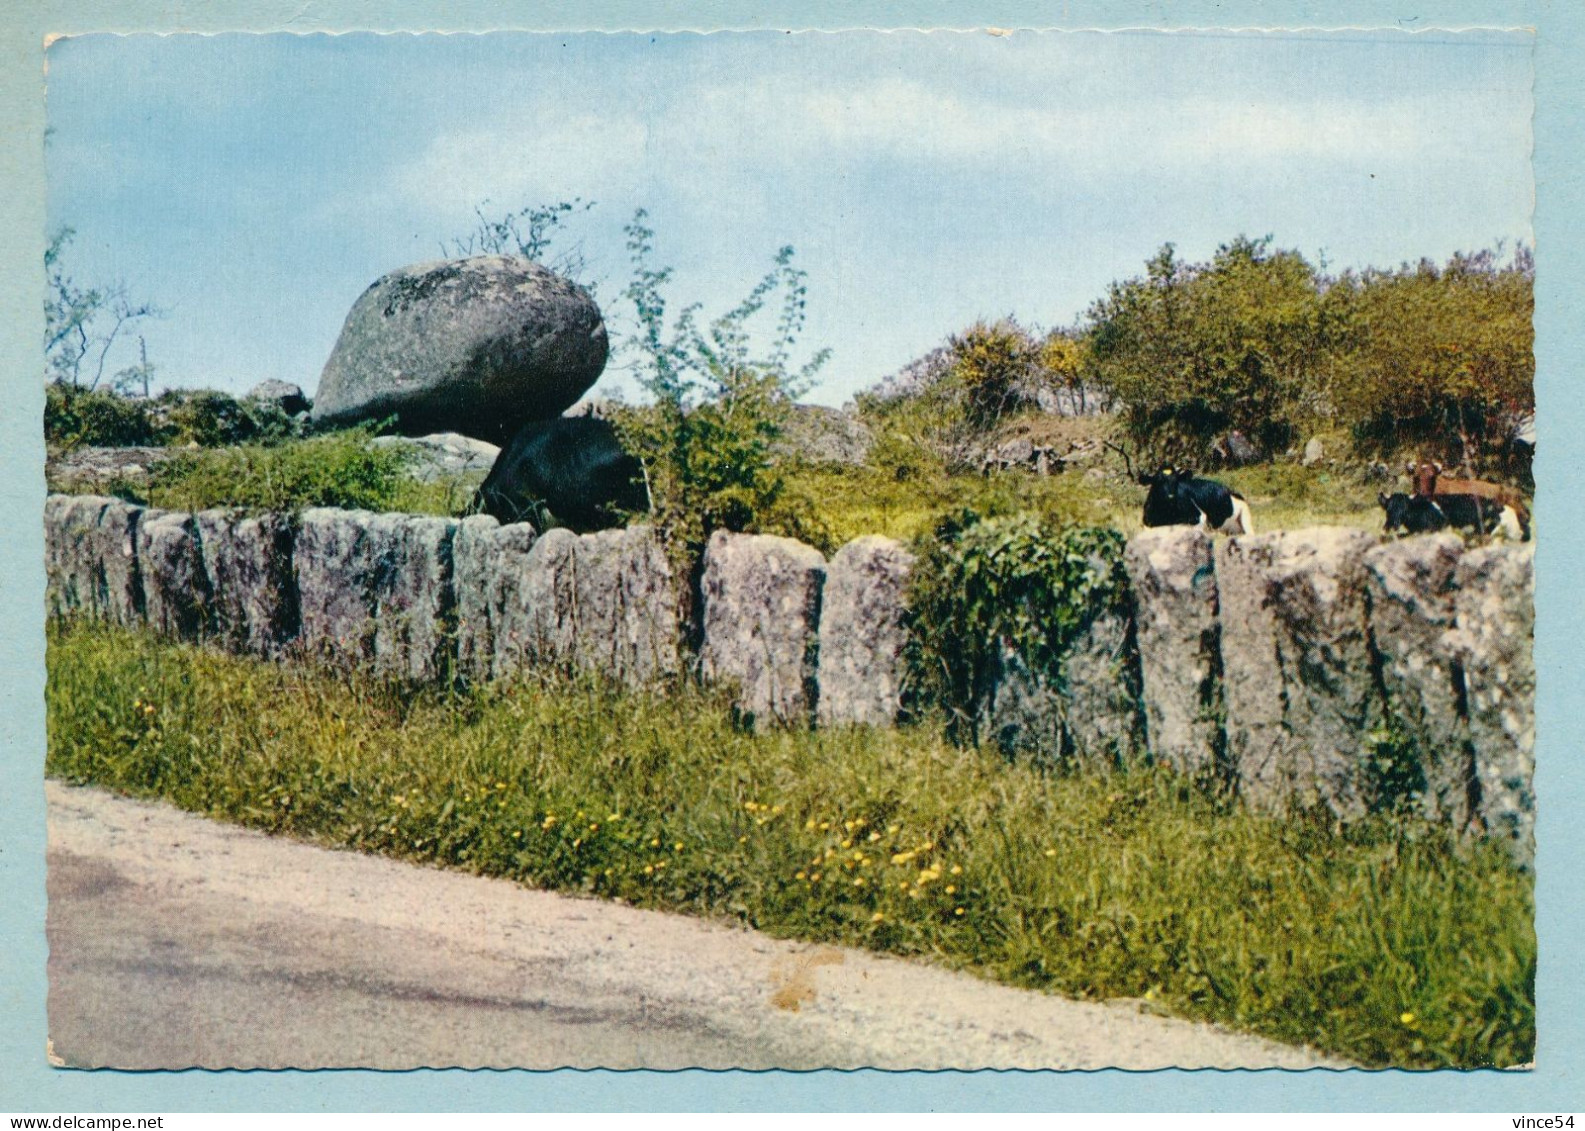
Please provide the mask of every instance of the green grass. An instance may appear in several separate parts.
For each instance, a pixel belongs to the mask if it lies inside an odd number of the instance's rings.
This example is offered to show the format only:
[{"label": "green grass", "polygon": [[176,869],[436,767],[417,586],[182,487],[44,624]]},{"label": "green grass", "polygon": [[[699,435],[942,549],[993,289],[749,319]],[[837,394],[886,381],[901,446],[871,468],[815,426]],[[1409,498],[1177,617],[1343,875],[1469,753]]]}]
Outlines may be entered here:
[{"label": "green grass", "polygon": [[218,507],[239,507],[254,511],[295,512],[312,506],[437,515],[462,514],[483,476],[479,473],[449,475],[424,483],[408,475],[414,452],[403,446],[383,447],[372,444],[373,430],[355,429],[276,444],[250,444],[184,451],[154,469],[144,484],[123,479],[83,489],[111,492],[154,507],[194,511]]},{"label": "green grass", "polygon": [[721,700],[686,686],[652,698],[585,682],[529,681],[466,693],[422,692],[162,643],[137,633],[79,626],[50,633],[48,771],[282,834],[561,889],[741,921],[778,935],[863,946],[969,969],[984,977],[1083,998],[1143,998],[1176,1015],[1215,1021],[1380,1067],[1509,1066],[1533,1059],[1535,943],[1531,883],[1492,844],[1460,842],[1431,827],[1372,820],[1340,829],[1313,815],[1265,820],[1207,798],[1163,771],[1058,779],[943,740],[937,728],[743,733]]},{"label": "green grass", "polygon": [[[1062,524],[1110,526],[1128,535],[1139,532],[1146,489],[1118,473],[1090,479],[1077,469],[1049,477],[1022,471],[1001,471],[988,475],[922,476],[902,481],[872,468],[839,469],[825,467],[800,469],[792,482],[810,497],[819,500],[819,517],[837,546],[864,534],[883,534],[906,542],[931,531],[941,516],[967,506],[985,514],[1007,514],[1026,509]],[[1382,488],[1345,472],[1306,469],[1296,465],[1270,464],[1211,474],[1248,498],[1259,533],[1334,524],[1380,531],[1382,513],[1375,496]]]}]

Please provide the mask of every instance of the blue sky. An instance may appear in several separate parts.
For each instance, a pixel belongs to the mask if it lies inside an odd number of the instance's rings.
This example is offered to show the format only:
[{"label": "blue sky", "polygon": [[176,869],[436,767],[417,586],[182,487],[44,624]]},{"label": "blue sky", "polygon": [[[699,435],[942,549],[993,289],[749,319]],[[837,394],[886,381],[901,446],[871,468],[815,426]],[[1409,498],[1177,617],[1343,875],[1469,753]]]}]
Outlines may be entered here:
[{"label": "blue sky", "polygon": [[[1267,235],[1333,267],[1384,265],[1531,238],[1531,38],[1524,33],[839,33],[83,37],[57,41],[49,51],[47,172],[49,225],[75,228],[68,264],[80,281],[119,280],[169,313],[143,328],[157,383],[243,391],[265,377],[295,381],[311,393],[352,300],[382,272],[440,255],[444,240],[466,234],[482,201],[488,214],[578,197],[596,204],[574,227],[616,338],[631,328],[617,302],[629,271],[621,228],[640,206],[649,211],[658,262],[676,268],[669,296],[719,314],[737,301],[790,243],[809,279],[809,319],[802,343],[833,350],[811,399],[837,405],[977,319],[1011,315],[1038,327],[1073,323],[1111,281],[1132,276],[1164,241],[1197,260],[1238,234]],[[595,392],[624,388],[621,370],[610,368]]]}]

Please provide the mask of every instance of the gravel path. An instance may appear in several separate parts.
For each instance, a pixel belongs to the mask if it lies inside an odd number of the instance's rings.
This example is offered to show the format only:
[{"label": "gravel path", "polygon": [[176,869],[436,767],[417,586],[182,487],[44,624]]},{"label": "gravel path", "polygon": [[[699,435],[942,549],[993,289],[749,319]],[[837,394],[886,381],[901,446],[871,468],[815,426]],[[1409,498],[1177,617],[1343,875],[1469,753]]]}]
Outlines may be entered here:
[{"label": "gravel path", "polygon": [[55,1055],[66,1064],[134,1069],[189,1067],[502,1067],[977,1068],[1346,1067],[1304,1050],[1142,1012],[1133,1005],[1081,1003],[987,983],[966,975],[852,950],[779,941],[757,932],[298,843],[202,819],[169,807],[49,782],[49,1029]]}]

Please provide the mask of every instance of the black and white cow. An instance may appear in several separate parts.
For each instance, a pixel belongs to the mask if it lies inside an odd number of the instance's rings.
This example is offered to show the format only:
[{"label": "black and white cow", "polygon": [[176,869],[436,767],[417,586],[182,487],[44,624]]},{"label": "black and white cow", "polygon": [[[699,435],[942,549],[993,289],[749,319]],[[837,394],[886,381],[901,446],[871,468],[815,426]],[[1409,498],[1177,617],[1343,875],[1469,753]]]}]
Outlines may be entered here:
[{"label": "black and white cow", "polygon": [[1449,527],[1474,530],[1484,534],[1497,533],[1508,538],[1522,541],[1527,535],[1521,533],[1521,523],[1513,506],[1495,500],[1473,495],[1457,494],[1429,496],[1416,494],[1412,496],[1400,492],[1392,495],[1378,494],[1378,501],[1385,513],[1385,531],[1399,530],[1412,534],[1439,531]]},{"label": "black and white cow", "polygon": [[1146,527],[1189,525],[1230,534],[1254,534],[1254,529],[1250,509],[1240,494],[1213,480],[1196,478],[1191,470],[1167,467],[1151,475],[1140,476],[1139,483],[1150,488],[1144,504],[1143,522]]}]

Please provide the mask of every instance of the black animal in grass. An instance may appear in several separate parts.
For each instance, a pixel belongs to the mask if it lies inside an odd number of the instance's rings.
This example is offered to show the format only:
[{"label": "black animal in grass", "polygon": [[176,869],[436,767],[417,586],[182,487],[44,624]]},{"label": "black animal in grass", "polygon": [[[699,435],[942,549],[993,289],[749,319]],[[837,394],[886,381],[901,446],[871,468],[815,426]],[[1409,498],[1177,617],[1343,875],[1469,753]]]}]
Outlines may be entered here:
[{"label": "black animal in grass", "polygon": [[1140,476],[1138,481],[1149,489],[1144,505],[1143,522],[1146,527],[1193,525],[1204,531],[1218,531],[1231,534],[1254,534],[1250,507],[1240,494],[1213,480],[1197,478],[1191,470],[1165,467],[1153,474]]},{"label": "black animal in grass", "polygon": [[541,507],[563,525],[580,532],[620,525],[627,513],[648,511],[649,501],[640,462],[624,450],[610,421],[593,417],[563,417],[528,423],[499,455],[471,504],[470,511],[492,515],[503,523],[530,521],[539,524]]},{"label": "black animal in grass", "polygon": [[1400,530],[1409,534],[1436,532],[1449,527],[1474,530],[1484,534],[1498,533],[1517,540],[1526,540],[1519,518],[1513,506],[1495,500],[1467,494],[1429,495],[1410,495],[1399,492],[1391,495],[1378,494],[1378,502],[1385,512],[1384,530],[1389,533]]}]

